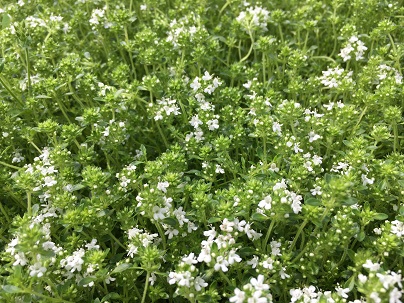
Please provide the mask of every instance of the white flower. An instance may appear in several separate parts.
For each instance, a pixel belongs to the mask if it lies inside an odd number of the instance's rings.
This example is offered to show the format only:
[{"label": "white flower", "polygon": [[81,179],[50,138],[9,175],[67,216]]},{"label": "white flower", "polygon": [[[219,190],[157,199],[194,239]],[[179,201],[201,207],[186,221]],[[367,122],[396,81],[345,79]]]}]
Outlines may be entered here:
[{"label": "white flower", "polygon": [[208,286],[208,282],[207,284],[204,279],[198,276],[198,277],[195,278],[194,282],[194,286],[196,291],[200,291],[203,288],[207,286]]},{"label": "white flower", "polygon": [[270,288],[268,284],[263,283],[264,281],[264,276],[260,274],[261,275],[258,275],[257,279],[255,278],[251,278],[250,281],[251,285],[255,288],[256,291],[268,290]]},{"label": "white flower", "polygon": [[300,299],[303,295],[303,291],[300,289],[291,289],[289,292],[292,297],[291,300],[292,303],[295,302]]},{"label": "white flower", "polygon": [[196,129],[201,125],[204,123],[199,119],[198,115],[194,115],[191,119],[189,123]]},{"label": "white flower", "polygon": [[283,279],[290,278],[290,275],[286,273],[286,268],[284,267],[283,266],[279,272],[279,274],[282,280]]},{"label": "white flower", "polygon": [[400,303],[403,302],[399,299],[402,297],[403,292],[399,290],[399,289],[395,287],[390,293],[389,296],[389,303]]},{"label": "white flower", "polygon": [[154,206],[153,209],[153,219],[157,221],[162,220],[167,217],[166,216],[165,214],[169,211],[168,210],[167,208],[161,208],[158,206]]},{"label": "white flower", "polygon": [[247,82],[242,85],[247,89],[250,89],[252,82],[253,81],[249,80]]},{"label": "white flower", "polygon": [[195,264],[199,263],[198,262],[195,257],[195,254],[194,253],[190,253],[189,255],[182,258],[182,262],[185,262],[183,263],[190,265]]},{"label": "white flower", "polygon": [[320,165],[322,162],[322,157],[321,157],[317,155],[313,155],[312,160],[315,166],[316,165]]},{"label": "white flower", "polygon": [[215,172],[219,174],[220,172],[220,174],[224,174],[225,172],[223,168],[218,164],[216,164],[216,167]]},{"label": "white flower", "polygon": [[282,132],[281,126],[282,128],[282,126],[283,125],[277,122],[273,122],[272,128],[273,132],[274,132],[279,136],[281,136]]},{"label": "white flower", "polygon": [[30,276],[33,277],[42,277],[47,270],[46,267],[44,267],[40,261],[40,255],[38,255],[37,258],[38,262],[35,263],[29,267],[30,272]]},{"label": "white flower", "polygon": [[228,256],[228,260],[229,264],[234,264],[232,263],[236,262],[238,263],[242,261],[241,257],[237,254],[236,255],[236,250],[232,249],[229,253]]},{"label": "white flower", "polygon": [[370,297],[373,301],[375,303],[380,303],[382,302],[377,292],[372,292],[370,295]]},{"label": "white flower", "polygon": [[165,181],[166,182],[158,182],[157,187],[157,189],[165,193],[167,192],[167,188],[169,187],[169,182]]},{"label": "white flower", "polygon": [[372,185],[374,182],[374,178],[369,179],[366,175],[362,174],[361,176],[363,185],[365,186],[369,184]]},{"label": "white flower", "polygon": [[270,258],[267,258],[262,264],[262,265],[264,268],[272,270],[273,268],[273,264],[274,260]]},{"label": "white flower", "polygon": [[187,271],[185,272],[178,273],[178,285],[181,286],[185,286],[189,288],[190,287],[190,283],[192,278],[192,276],[191,272]]},{"label": "white flower", "polygon": [[365,264],[361,265],[365,268],[369,269],[371,271],[378,271],[380,268],[380,264],[378,263],[373,263],[371,260],[367,259]]},{"label": "white flower", "polygon": [[218,119],[211,119],[213,120],[208,120],[206,124],[208,125],[208,129],[212,131],[219,128]]},{"label": "white flower", "polygon": [[281,243],[276,241],[272,241],[270,243],[271,249],[271,251],[272,249],[271,254],[275,256],[279,256],[281,255],[280,251]]},{"label": "white flower", "polygon": [[342,288],[338,285],[335,289],[336,290],[338,295],[343,298],[348,298],[348,297],[347,293],[350,291],[349,288]]},{"label": "white flower", "polygon": [[50,187],[56,184],[58,182],[55,180],[50,176],[46,176],[44,179],[44,186],[46,186]]},{"label": "white flower", "polygon": [[243,303],[246,297],[246,296],[245,292],[240,290],[241,289],[236,288],[234,291],[234,293],[235,295],[229,299],[230,302],[237,303]]},{"label": "white flower", "polygon": [[215,271],[223,270],[221,271],[226,272],[228,271],[228,267],[229,263],[223,256],[218,256],[216,259],[216,264],[214,266]]},{"label": "white flower", "polygon": [[315,196],[316,195],[320,195],[322,194],[321,187],[319,186],[315,186],[315,188],[310,190],[311,194]]},{"label": "white flower", "polygon": [[264,199],[259,202],[258,206],[263,209],[267,210],[271,209],[272,205],[272,199],[270,195],[267,195]]},{"label": "white flower", "polygon": [[258,256],[254,255],[253,254],[253,259],[252,259],[248,261],[247,260],[247,264],[252,266],[253,269],[257,267],[259,260]]},{"label": "white flower", "polygon": [[171,227],[168,227],[165,233],[165,235],[168,235],[168,239],[172,239],[173,237],[178,235],[179,233],[179,231],[178,230]]},{"label": "white flower", "polygon": [[225,218],[220,226],[220,229],[223,231],[228,232],[232,232],[233,230],[233,228],[235,224],[234,222],[230,221],[226,218]]},{"label": "white flower", "polygon": [[200,82],[199,84],[199,79],[200,78],[196,77],[195,78],[193,81],[190,85],[191,88],[195,91],[197,91],[201,86]]},{"label": "white flower", "polygon": [[400,221],[396,220],[391,222],[391,233],[392,233],[398,236],[398,237],[402,237],[404,234],[404,223]]},{"label": "white flower", "polygon": [[83,250],[82,248],[72,253],[74,254],[60,261],[60,265],[72,273],[81,271],[84,261],[82,257],[83,257],[85,253],[84,248]]},{"label": "white flower", "polygon": [[321,136],[317,134],[316,135],[314,131],[311,131],[309,134],[309,141],[310,143],[317,140],[321,138]]},{"label": "white flower", "polygon": [[97,250],[101,247],[98,245],[96,245],[97,241],[97,239],[92,239],[92,241],[91,242],[86,244],[85,246],[88,250],[95,249],[93,250]]},{"label": "white flower", "polygon": [[128,245],[128,249],[129,247],[127,255],[131,257],[132,259],[133,257],[134,256],[132,255],[137,254],[138,250],[138,247],[134,246],[136,245],[130,244]]},{"label": "white flower", "polygon": [[262,291],[258,290],[254,292],[252,296],[248,299],[248,303],[267,303],[268,301],[267,297],[262,297]]},{"label": "white flower", "polygon": [[208,246],[204,247],[203,247],[198,257],[198,262],[202,262],[209,263],[211,262],[212,258],[210,254],[210,247]]},{"label": "white flower", "polygon": [[205,70],[204,76],[202,76],[202,80],[207,81],[212,79],[212,77],[207,70],[206,72]]}]

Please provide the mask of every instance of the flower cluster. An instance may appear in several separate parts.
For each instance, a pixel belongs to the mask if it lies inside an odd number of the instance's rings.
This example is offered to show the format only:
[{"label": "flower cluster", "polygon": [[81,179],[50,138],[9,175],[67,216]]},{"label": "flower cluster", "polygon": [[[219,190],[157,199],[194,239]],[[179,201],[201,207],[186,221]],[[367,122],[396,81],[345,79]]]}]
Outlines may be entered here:
[{"label": "flower cluster", "polygon": [[352,36],[348,41],[348,42],[345,47],[340,50],[339,56],[342,57],[343,61],[345,62],[351,59],[353,53],[355,56],[355,60],[357,61],[363,59],[364,59],[364,52],[368,49],[361,40],[359,40],[357,36]]},{"label": "flower cluster", "polygon": [[382,302],[397,303],[403,302],[404,196],[403,82],[402,61],[404,33],[401,29],[404,10],[399,1],[271,1],[218,0],[145,1],[67,0],[61,1],[5,0],[0,3],[0,181],[0,302],[177,302],[222,302],[341,303]]},{"label": "flower cluster", "polygon": [[249,33],[259,29],[263,31],[267,31],[267,25],[269,18],[269,11],[262,7],[256,6],[255,7],[249,6],[246,11],[241,11],[240,14],[236,17],[236,21],[242,26],[243,30]]},{"label": "flower cluster", "polygon": [[250,302],[256,302],[267,303],[272,302],[272,296],[269,291],[270,287],[269,285],[264,283],[265,277],[259,274],[257,278],[251,278],[249,283],[244,285],[241,291],[238,287],[234,291],[234,296],[229,299],[229,302],[239,303]]},{"label": "flower cluster", "polygon": [[322,72],[322,76],[318,78],[323,85],[328,88],[333,89],[331,88],[336,88],[346,83],[352,83],[353,81],[352,77],[353,73],[352,71],[347,72],[342,68],[334,67],[336,68],[330,68],[325,71]]}]

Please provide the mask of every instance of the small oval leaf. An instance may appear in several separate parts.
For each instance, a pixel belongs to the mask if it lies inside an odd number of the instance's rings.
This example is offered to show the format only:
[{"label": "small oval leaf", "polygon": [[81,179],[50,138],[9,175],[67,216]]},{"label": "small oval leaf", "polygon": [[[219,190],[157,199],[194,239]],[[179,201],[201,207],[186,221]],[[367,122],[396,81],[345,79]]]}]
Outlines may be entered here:
[{"label": "small oval leaf", "polygon": [[321,201],[317,199],[313,198],[309,198],[305,200],[304,199],[304,204],[312,206],[319,206],[321,205]]},{"label": "small oval leaf", "polygon": [[254,213],[251,217],[252,220],[257,221],[265,221],[269,219],[270,218],[266,216],[266,215],[258,213]]},{"label": "small oval leaf", "polygon": [[208,223],[214,223],[222,221],[222,219],[218,217],[211,217],[208,221]]},{"label": "small oval leaf", "polygon": [[94,277],[86,277],[82,279],[78,282],[78,286],[82,286],[87,285],[97,279]]},{"label": "small oval leaf", "polygon": [[374,220],[386,220],[388,217],[388,215],[383,213],[377,213],[373,215],[372,218]]},{"label": "small oval leaf", "polygon": [[1,287],[3,288],[3,290],[7,293],[19,293],[23,292],[23,290],[16,286],[12,285],[5,285]]},{"label": "small oval leaf", "polygon": [[123,264],[119,264],[111,273],[111,274],[123,272],[124,271],[131,267],[133,265],[130,263],[121,263]]},{"label": "small oval leaf", "polygon": [[174,218],[168,217],[166,218],[165,218],[161,221],[164,223],[173,227],[177,226],[177,222]]}]

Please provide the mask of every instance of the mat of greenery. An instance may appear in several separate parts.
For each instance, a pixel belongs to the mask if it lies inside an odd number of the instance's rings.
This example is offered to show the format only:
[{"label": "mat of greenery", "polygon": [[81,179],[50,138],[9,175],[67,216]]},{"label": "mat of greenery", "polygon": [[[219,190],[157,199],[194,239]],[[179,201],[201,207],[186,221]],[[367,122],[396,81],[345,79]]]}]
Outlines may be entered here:
[{"label": "mat of greenery", "polygon": [[404,2],[400,0],[275,0],[271,1],[213,0],[12,0],[2,0],[0,10],[0,302],[68,303],[223,302],[247,303],[284,302],[324,303],[351,302],[398,303],[403,301],[404,237],[404,162],[403,117],[404,95],[402,71],[404,48]]}]

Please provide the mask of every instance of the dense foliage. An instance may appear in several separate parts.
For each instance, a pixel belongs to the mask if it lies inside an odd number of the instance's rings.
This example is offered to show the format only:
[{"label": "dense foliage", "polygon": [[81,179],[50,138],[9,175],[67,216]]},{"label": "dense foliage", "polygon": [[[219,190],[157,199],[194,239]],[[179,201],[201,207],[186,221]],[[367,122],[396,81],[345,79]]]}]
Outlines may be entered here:
[{"label": "dense foliage", "polygon": [[402,72],[404,48],[404,1],[350,0],[279,0],[258,2],[235,0],[120,0],[4,0],[0,6],[0,178],[0,302],[111,302],[292,302],[352,302],[401,303],[404,262],[404,162],[403,117],[404,95]]}]

